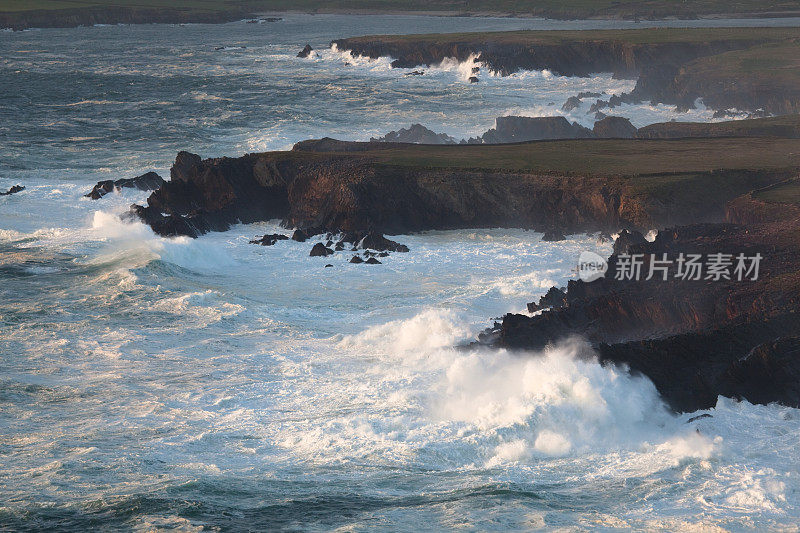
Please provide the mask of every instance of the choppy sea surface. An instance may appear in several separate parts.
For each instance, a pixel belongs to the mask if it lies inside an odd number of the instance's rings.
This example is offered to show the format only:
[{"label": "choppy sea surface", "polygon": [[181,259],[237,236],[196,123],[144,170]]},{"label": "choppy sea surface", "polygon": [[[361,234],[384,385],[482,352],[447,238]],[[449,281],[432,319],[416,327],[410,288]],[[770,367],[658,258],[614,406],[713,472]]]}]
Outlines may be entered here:
[{"label": "choppy sea surface", "polygon": [[[252,529],[533,530],[538,529],[797,530],[800,517],[800,411],[777,406],[756,406],[721,398],[708,419],[668,413],[649,380],[582,358],[579,338],[538,354],[454,350],[492,322],[569,279],[580,251],[611,252],[591,234],[545,244],[538,233],[500,229],[436,232],[394,237],[412,250],[385,258],[382,266],[350,265],[349,254],[310,259],[310,244],[283,240],[271,248],[247,244],[257,234],[288,231],[274,222],[242,226],[196,239],[161,239],[140,224],[122,222],[118,215],[147,194],[129,190],[94,201],[83,197],[99,179],[131,177],[152,169],[166,175],[177,150],[187,149],[207,157],[285,148],[302,139],[325,136],[363,140],[415,122],[458,137],[481,134],[503,114],[558,114],[565,99],[581,91],[627,92],[635,82],[603,75],[570,79],[539,71],[467,83],[472,64],[445,63],[413,78],[389,68],[388,60],[355,60],[326,47],[333,38],[363,34],[549,28],[639,27],[633,23],[470,18],[318,16],[293,15],[271,24],[118,26],[0,33],[0,190],[21,183],[28,189],[0,202],[0,529]],[[613,110],[639,125],[671,119],[711,120],[703,106],[686,114],[664,106],[625,106]],[[797,19],[750,21],[675,21],[671,25],[798,24]],[[588,102],[566,116],[589,125]],[[318,50],[310,60],[294,57],[307,42]]]}]

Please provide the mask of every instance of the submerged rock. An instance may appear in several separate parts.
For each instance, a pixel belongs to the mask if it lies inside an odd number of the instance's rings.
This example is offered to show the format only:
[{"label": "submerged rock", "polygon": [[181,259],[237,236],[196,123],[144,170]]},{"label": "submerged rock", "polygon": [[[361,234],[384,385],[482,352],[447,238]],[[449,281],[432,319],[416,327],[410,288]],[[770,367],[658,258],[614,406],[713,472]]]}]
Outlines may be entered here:
[{"label": "submerged rock", "polygon": [[561,109],[567,112],[577,108],[581,106],[582,100],[577,96],[573,96],[569,98],[563,105]]},{"label": "submerged rock", "polygon": [[20,185],[15,185],[10,188],[7,192],[0,192],[0,196],[5,196],[15,194],[24,190],[25,190],[25,187]]},{"label": "submerged rock", "polygon": [[325,257],[334,254],[334,252],[332,249],[328,248],[322,243],[316,243],[312,248],[310,255],[312,257]]},{"label": "submerged rock", "polygon": [[477,83],[480,81],[478,77],[474,76],[471,76],[468,81],[471,83]]},{"label": "submerged rock", "polygon": [[554,230],[546,231],[542,237],[542,241],[547,242],[556,242],[565,240],[566,236],[562,233],[558,231]]},{"label": "submerged rock", "polygon": [[375,250],[381,252],[389,251],[394,252],[409,252],[409,248],[405,245],[396,242],[386,238],[381,233],[369,232],[361,240],[357,242],[357,246],[361,248]]},{"label": "submerged rock", "polygon": [[269,234],[255,239],[248,242],[251,244],[258,244],[264,246],[270,246],[274,245],[277,241],[282,240],[287,240],[290,238],[285,235],[279,234]]},{"label": "submerged rock", "polygon": [[298,58],[306,58],[310,56],[313,51],[313,49],[308,43],[297,55]]},{"label": "submerged rock", "polygon": [[115,180],[106,180],[98,182],[90,192],[84,196],[97,200],[111,192],[124,188],[134,188],[143,191],[150,191],[159,189],[166,181],[156,173],[152,171],[134,178],[126,178]]}]

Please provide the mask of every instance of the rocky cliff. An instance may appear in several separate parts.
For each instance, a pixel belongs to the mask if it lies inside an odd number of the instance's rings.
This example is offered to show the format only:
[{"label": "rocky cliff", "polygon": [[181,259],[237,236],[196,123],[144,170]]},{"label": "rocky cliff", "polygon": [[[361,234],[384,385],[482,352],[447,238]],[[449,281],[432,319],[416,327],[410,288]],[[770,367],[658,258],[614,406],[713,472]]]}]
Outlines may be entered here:
[{"label": "rocky cliff", "polygon": [[696,98],[703,98],[706,104],[716,110],[739,109],[777,114],[798,112],[800,108],[800,91],[797,87],[798,30],[773,29],[717,29],[587,31],[583,32],[515,32],[472,34],[397,36],[369,36],[335,40],[332,45],[353,54],[372,58],[391,57],[393,67],[408,68],[441,63],[446,57],[462,61],[475,56],[485,68],[505,76],[520,70],[549,70],[564,76],[588,76],[598,72],[610,72],[619,78],[638,78],[636,87],[625,101],[649,101],[693,108]]},{"label": "rocky cliff", "polygon": [[[645,157],[652,168],[663,168],[657,153],[668,159],[678,146],[666,141],[645,141],[654,147],[635,144],[636,140],[602,141],[620,155],[617,159],[601,146],[585,145],[598,150],[596,155],[575,153],[585,147],[579,141],[489,146],[421,146],[386,143],[344,143],[332,140],[303,142],[292,151],[203,160],[183,151],[171,169],[171,179],[148,198],[147,206],[134,206],[134,212],[160,234],[196,236],[211,231],[221,231],[238,222],[252,222],[280,218],[290,227],[322,229],[328,231],[373,231],[396,234],[426,230],[483,227],[515,227],[563,233],[615,231],[622,227],[645,229],[689,222],[721,220],[727,201],[752,189],[785,180],[791,171],[778,168],[767,170],[704,170],[691,164],[686,151],[680,163],[697,171],[666,172],[637,175],[619,174],[619,164],[627,158]],[[538,169],[521,160],[522,168],[513,168],[514,157],[530,158],[539,168],[554,168],[586,159],[585,165],[596,170],[585,173]],[[701,148],[694,153],[706,166],[710,161]],[[476,157],[481,166],[469,167],[469,157]],[[754,156],[763,157],[765,152],[755,149]],[[500,150],[495,161],[489,156]],[[728,165],[741,164],[730,158]]]},{"label": "rocky cliff", "polygon": [[[653,243],[621,237],[616,246],[605,277],[592,282],[570,281],[565,304],[535,316],[507,315],[498,329],[490,336],[498,345],[516,349],[539,349],[548,343],[576,335],[585,336],[596,348],[603,363],[623,364],[649,377],[669,404],[678,411],[691,411],[714,406],[718,395],[743,398],[753,402],[778,402],[800,406],[800,361],[796,343],[800,332],[800,317],[795,313],[800,303],[800,243],[795,236],[800,228],[800,212],[794,204],[760,202],[761,216],[745,225],[731,223],[744,221],[735,214],[743,211],[743,203],[754,203],[751,193],[731,203],[730,223],[681,226],[660,231]],[[698,280],[680,278],[678,257],[699,254],[705,258],[717,253],[730,254],[729,278],[716,279],[705,269]],[[617,279],[623,254],[643,254],[642,280]],[[734,270],[739,253],[748,258],[761,256],[757,280],[747,276],[741,281]],[[650,265],[665,258],[673,260],[664,279],[660,271],[647,281]]]}]

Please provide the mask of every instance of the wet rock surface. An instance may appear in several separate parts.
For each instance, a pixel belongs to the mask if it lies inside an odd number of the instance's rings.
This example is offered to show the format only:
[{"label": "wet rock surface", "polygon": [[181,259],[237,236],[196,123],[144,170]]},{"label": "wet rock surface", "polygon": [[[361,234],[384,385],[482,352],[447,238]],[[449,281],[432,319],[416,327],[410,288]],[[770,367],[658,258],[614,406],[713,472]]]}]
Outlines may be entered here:
[{"label": "wet rock surface", "polygon": [[250,244],[258,244],[264,246],[271,246],[275,244],[280,240],[289,240],[288,236],[281,234],[268,234],[250,241],[249,240]]},{"label": "wet rock surface", "polygon": [[98,182],[89,193],[84,196],[97,200],[101,198],[107,194],[125,188],[134,188],[143,191],[151,191],[159,189],[165,182],[161,176],[154,172],[149,172],[140,176],[133,178],[126,178],[115,180],[106,180]]},{"label": "wet rock surface", "polygon": [[313,49],[308,43],[297,55],[298,58],[308,58],[311,54],[313,51]]},{"label": "wet rock surface", "polygon": [[[589,339],[604,364],[621,364],[649,376],[669,406],[678,411],[692,411],[714,406],[718,394],[759,403],[779,402],[790,406],[800,406],[799,386],[800,354],[797,337],[800,333],[800,319],[795,312],[800,301],[800,242],[790,236],[800,229],[800,217],[745,226],[729,223],[683,226],[660,231],[653,242],[647,242],[640,234],[623,232],[617,240],[606,277],[592,282],[570,281],[564,301],[535,317],[509,314],[494,332],[495,344],[506,348],[538,350],[551,343],[577,335]],[[681,254],[700,254],[705,257],[718,253],[762,257],[758,279],[711,279],[685,280],[676,278],[678,266],[673,263],[665,281],[660,274],[647,280],[649,267],[664,254],[675,259]],[[644,254],[641,279],[617,279],[616,274],[623,254]],[[542,301],[528,308],[535,312],[551,301]],[[547,297],[560,294],[552,289]]]},{"label": "wet rock surface", "polygon": [[25,190],[25,187],[20,185],[16,185],[9,188],[9,190],[4,192],[0,192],[0,196],[7,196],[15,194]]}]

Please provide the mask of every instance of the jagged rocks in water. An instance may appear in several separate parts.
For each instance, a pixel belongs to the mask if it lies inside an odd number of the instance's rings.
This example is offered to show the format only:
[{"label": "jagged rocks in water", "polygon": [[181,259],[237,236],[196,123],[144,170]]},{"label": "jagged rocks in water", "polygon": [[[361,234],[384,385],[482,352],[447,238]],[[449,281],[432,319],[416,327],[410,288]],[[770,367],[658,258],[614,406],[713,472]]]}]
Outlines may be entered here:
[{"label": "jagged rocks in water", "polygon": [[609,107],[609,102],[607,101],[602,100],[598,99],[595,103],[590,106],[589,113],[592,113],[600,110]]},{"label": "jagged rocks in water", "polygon": [[326,264],[324,268],[330,268],[334,266],[331,264]]},{"label": "jagged rocks in water", "polygon": [[297,57],[302,58],[306,58],[310,56],[313,51],[313,49],[308,43],[297,55]]},{"label": "jagged rocks in water", "polygon": [[572,96],[566,100],[561,109],[567,112],[577,108],[581,106],[582,100],[577,96]]},{"label": "jagged rocks in water", "polygon": [[249,240],[250,244],[258,244],[264,246],[271,246],[275,244],[279,240],[287,240],[290,238],[285,235],[279,234],[269,234],[259,238],[250,241]]},{"label": "jagged rocks in water", "polygon": [[365,262],[365,264],[382,264],[381,262],[374,257],[369,257]]},{"label": "jagged rocks in water", "polygon": [[631,248],[637,246],[646,244],[648,242],[640,232],[634,231],[622,230],[613,245],[613,251],[615,255],[626,254],[631,254]]},{"label": "jagged rocks in water", "polygon": [[335,244],[334,249],[336,251],[343,251],[344,249],[344,243],[340,241]]},{"label": "jagged rocks in water", "polygon": [[445,134],[439,134],[419,124],[413,124],[407,129],[403,128],[399,130],[388,132],[385,136],[377,138],[371,138],[370,142],[392,142],[403,143],[426,144],[456,144],[456,140]]},{"label": "jagged rocks in water", "polygon": [[479,78],[475,76],[471,76],[468,81],[471,83],[477,83],[479,82]]},{"label": "jagged rocks in water", "polygon": [[476,74],[480,72],[480,67],[476,66],[471,69],[472,74]]},{"label": "jagged rocks in water", "polygon": [[547,242],[556,242],[565,240],[566,236],[562,233],[558,231],[554,230],[546,231],[542,237],[542,241]]},{"label": "jagged rocks in water", "polygon": [[165,182],[164,179],[156,173],[152,171],[134,178],[126,178],[115,180],[106,180],[98,182],[90,192],[84,196],[97,200],[109,193],[122,188],[133,188],[144,191],[158,190]]},{"label": "jagged rocks in water", "polygon": [[312,257],[325,257],[334,254],[334,252],[332,249],[328,248],[322,243],[316,243],[312,248],[310,255]]},{"label": "jagged rocks in water", "polygon": [[293,232],[291,239],[292,240],[299,242],[305,242],[309,237],[309,236],[304,230],[298,229]]},{"label": "jagged rocks in water", "polygon": [[404,76],[420,76],[425,74],[425,72],[420,70],[415,70],[404,74]]},{"label": "jagged rocks in water", "polygon": [[356,255],[350,260],[350,263],[357,264],[364,263],[364,261],[360,256]]},{"label": "jagged rocks in water", "polygon": [[632,125],[629,119],[623,117],[613,116],[607,116],[595,123],[593,129],[595,136],[599,138],[636,138],[638,131],[636,127]]},{"label": "jagged rocks in water", "polygon": [[567,305],[567,294],[564,288],[551,287],[545,295],[540,298],[538,304],[533,302],[527,304],[528,311],[532,313],[545,308],[560,308]]},{"label": "jagged rocks in water", "polygon": [[396,242],[386,238],[381,233],[369,232],[356,244],[361,248],[375,250],[381,252],[391,251],[392,252],[409,252],[409,248],[405,245]]},{"label": "jagged rocks in water", "polygon": [[0,196],[6,196],[10,195],[15,194],[24,190],[25,190],[25,187],[20,185],[15,185],[10,188],[7,192],[0,192]]}]

